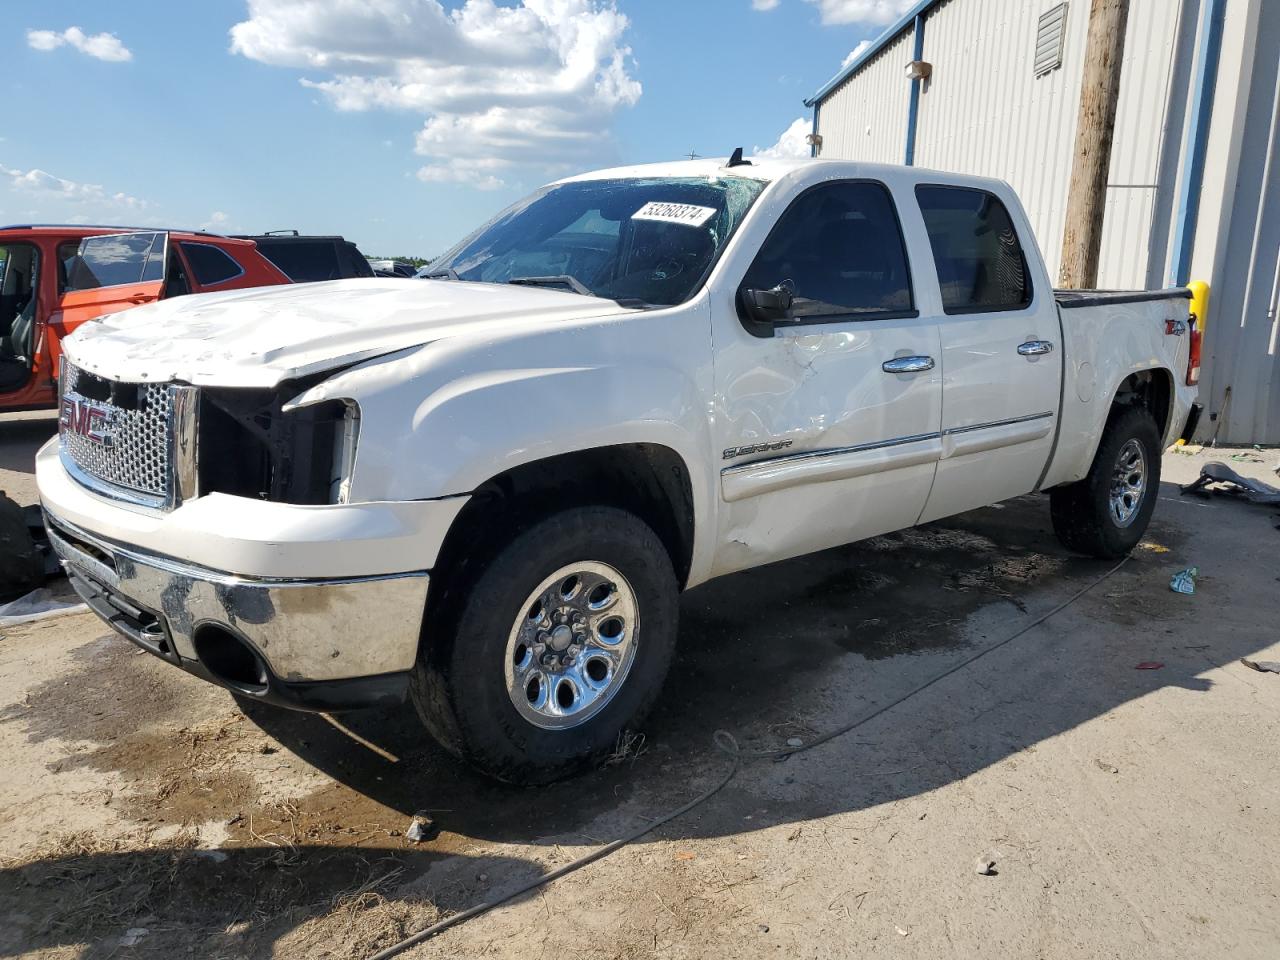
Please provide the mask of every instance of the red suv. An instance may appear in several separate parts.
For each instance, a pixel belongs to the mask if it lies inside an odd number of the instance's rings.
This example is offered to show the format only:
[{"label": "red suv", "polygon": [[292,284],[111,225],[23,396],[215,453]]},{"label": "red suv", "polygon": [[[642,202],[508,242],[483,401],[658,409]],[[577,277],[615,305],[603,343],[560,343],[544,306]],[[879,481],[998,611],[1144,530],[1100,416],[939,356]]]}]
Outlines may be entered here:
[{"label": "red suv", "polygon": [[290,278],[262,254],[253,241],[196,232],[112,227],[48,226],[0,227],[0,412],[56,407],[56,375],[61,354],[61,340],[86,320],[163,298],[186,294],[290,283]]}]

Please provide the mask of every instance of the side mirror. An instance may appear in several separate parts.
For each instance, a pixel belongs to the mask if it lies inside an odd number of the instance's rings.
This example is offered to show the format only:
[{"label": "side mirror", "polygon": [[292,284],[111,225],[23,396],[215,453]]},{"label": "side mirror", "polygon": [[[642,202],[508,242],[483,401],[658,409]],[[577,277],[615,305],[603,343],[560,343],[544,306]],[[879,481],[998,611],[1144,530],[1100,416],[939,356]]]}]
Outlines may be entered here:
[{"label": "side mirror", "polygon": [[794,298],[792,290],[783,283],[769,289],[743,289],[740,293],[743,309],[751,320],[761,323],[771,324],[786,319],[792,306]]}]

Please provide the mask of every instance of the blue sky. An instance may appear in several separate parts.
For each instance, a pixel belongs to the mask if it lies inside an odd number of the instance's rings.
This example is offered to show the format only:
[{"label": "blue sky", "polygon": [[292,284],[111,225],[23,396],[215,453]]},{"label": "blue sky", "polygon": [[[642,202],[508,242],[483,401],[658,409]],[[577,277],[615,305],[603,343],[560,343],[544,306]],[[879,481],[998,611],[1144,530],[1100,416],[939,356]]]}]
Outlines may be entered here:
[{"label": "blue sky", "polygon": [[[370,254],[434,256],[516,197],[558,175],[613,163],[672,159],[691,151],[722,156],[736,146],[770,148],[805,111],[801,102],[832,75],[851,51],[912,5],[912,0],[378,0],[206,0],[196,3],[68,1],[10,8],[0,18],[0,49],[8,69],[8,90],[0,130],[0,222],[90,222],[160,224],[239,232],[285,228],[345,234]],[[780,149],[800,149],[797,127]]]}]

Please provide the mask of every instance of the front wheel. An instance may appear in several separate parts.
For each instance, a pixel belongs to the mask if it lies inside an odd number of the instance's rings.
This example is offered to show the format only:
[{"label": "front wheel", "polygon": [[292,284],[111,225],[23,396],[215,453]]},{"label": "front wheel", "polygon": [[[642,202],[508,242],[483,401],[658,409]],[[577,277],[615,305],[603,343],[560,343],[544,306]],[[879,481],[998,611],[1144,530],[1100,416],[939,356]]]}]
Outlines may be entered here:
[{"label": "front wheel", "polygon": [[1106,426],[1090,471],[1081,481],[1050,490],[1052,523],[1059,540],[1071,550],[1107,559],[1115,559],[1127,555],[1145,534],[1157,499],[1161,468],[1160,434],[1153,415],[1144,407],[1124,407],[1113,411]]},{"label": "front wheel", "polygon": [[498,779],[520,783],[542,783],[562,777],[615,749],[620,734],[640,720],[655,700],[672,659],[676,635],[678,586],[669,556],[655,533],[635,515],[609,507],[574,508],[551,516],[511,540],[471,583],[462,585],[452,624],[428,625],[410,691],[423,722],[446,748]]}]

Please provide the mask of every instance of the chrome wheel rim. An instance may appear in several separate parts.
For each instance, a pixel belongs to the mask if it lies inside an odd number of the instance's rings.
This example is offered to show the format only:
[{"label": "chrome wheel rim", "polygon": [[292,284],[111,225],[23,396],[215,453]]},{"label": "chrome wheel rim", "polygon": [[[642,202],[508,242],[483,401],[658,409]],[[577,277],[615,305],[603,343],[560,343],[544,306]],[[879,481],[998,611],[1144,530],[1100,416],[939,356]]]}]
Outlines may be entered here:
[{"label": "chrome wheel rim", "polygon": [[1121,448],[1114,465],[1109,501],[1109,509],[1112,521],[1120,528],[1128,527],[1136,517],[1145,493],[1147,474],[1145,452],[1141,443],[1135,438],[1131,438]]},{"label": "chrome wheel rim", "polygon": [[543,580],[528,596],[513,623],[506,648],[505,677],[510,700],[523,719],[542,729],[565,729],[580,725],[601,711],[623,686],[635,657],[639,627],[639,608],[633,588],[616,568],[601,562],[585,561],[564,566]]}]

